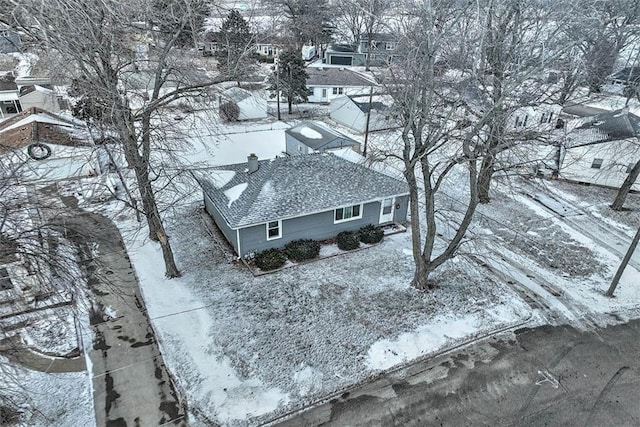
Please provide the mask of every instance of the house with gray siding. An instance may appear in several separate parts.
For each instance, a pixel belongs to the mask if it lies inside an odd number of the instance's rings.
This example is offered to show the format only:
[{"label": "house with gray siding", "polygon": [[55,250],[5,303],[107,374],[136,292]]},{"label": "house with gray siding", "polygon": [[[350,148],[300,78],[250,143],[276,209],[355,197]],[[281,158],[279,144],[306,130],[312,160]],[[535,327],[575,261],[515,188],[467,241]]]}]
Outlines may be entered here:
[{"label": "house with gray siding", "polygon": [[265,249],[282,247],[293,240],[302,239],[322,240],[334,237],[341,231],[356,230],[367,224],[381,224],[406,221],[408,202],[408,187],[403,181],[366,167],[363,163],[351,161],[331,153],[318,153],[309,155],[260,160],[254,155],[249,155],[247,163],[220,166],[201,173],[197,178],[203,190],[205,208],[240,257],[248,257]]},{"label": "house with gray siding", "polygon": [[309,121],[304,121],[285,131],[286,154],[293,156],[346,148],[352,148],[354,151],[359,152],[359,143],[351,138],[335,130],[330,128],[319,122]]},{"label": "house with gray siding", "polygon": [[0,23],[0,53],[5,53],[20,52],[21,48],[21,40],[19,34],[9,26],[3,23]]}]

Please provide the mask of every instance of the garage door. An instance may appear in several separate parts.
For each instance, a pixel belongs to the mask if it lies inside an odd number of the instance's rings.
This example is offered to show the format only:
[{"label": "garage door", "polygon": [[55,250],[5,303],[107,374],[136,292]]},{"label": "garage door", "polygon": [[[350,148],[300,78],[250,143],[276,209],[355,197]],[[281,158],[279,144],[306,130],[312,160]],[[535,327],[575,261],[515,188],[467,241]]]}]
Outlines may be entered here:
[{"label": "garage door", "polygon": [[339,56],[331,55],[330,60],[330,64],[337,65],[344,65],[351,66],[352,64],[352,57],[348,56]]}]

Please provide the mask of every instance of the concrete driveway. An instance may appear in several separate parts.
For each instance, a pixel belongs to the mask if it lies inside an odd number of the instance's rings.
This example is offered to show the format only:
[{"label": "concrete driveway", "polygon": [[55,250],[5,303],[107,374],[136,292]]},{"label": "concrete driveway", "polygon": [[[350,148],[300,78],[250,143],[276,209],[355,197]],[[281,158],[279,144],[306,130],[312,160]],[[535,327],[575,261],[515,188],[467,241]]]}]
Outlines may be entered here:
[{"label": "concrete driveway", "polygon": [[55,191],[49,186],[47,201],[51,220],[58,221],[64,226],[67,238],[77,245],[82,258],[81,264],[88,279],[88,293],[91,306],[90,318],[94,337],[93,343],[84,343],[91,361],[96,426],[152,426],[164,424],[186,425],[184,405],[165,365],[141,296],[138,283],[119,231],[110,219],[95,213],[90,213],[78,208],[74,198],[60,197],[57,204],[48,198],[57,196]]}]

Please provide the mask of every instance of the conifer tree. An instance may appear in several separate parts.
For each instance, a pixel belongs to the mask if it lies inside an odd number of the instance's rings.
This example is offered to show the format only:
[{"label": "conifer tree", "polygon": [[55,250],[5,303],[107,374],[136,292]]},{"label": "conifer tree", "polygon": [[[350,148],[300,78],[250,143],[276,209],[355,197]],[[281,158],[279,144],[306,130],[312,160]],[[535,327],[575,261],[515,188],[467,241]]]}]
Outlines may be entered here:
[{"label": "conifer tree", "polygon": [[250,30],[248,23],[238,11],[232,10],[223,22],[220,30],[216,38],[218,46],[217,50],[214,52],[214,56],[218,62],[218,69],[222,76],[229,80],[236,80],[239,86],[241,79],[249,74],[255,64],[255,58],[252,54],[254,50],[254,37]]},{"label": "conifer tree", "polygon": [[292,113],[292,103],[306,102],[308,98],[306,83],[308,76],[302,59],[300,53],[292,49],[288,49],[280,54],[272,74],[269,78],[270,85],[268,89],[271,93],[272,98],[282,95],[286,97],[288,105],[288,113]]}]

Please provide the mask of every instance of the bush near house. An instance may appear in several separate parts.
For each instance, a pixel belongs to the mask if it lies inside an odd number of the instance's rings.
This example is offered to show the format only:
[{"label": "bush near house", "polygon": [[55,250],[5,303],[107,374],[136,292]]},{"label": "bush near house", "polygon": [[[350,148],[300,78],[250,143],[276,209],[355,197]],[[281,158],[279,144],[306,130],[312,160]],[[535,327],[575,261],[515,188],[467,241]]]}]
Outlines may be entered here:
[{"label": "bush near house", "polygon": [[360,228],[358,232],[361,242],[367,244],[372,244],[379,243],[382,239],[384,235],[384,232],[382,228],[378,226],[374,226],[373,224],[369,224]]},{"label": "bush near house", "polygon": [[228,101],[220,104],[220,116],[224,119],[231,122],[238,121],[240,112],[238,105],[232,101]]},{"label": "bush near house", "polygon": [[315,258],[319,255],[321,246],[319,242],[311,239],[300,239],[288,243],[285,247],[285,252],[289,259],[296,261],[302,261],[311,259]]},{"label": "bush near house", "polygon": [[338,248],[347,251],[351,250],[356,249],[360,246],[360,240],[359,233],[355,231],[343,231],[338,234],[336,238]]},{"label": "bush near house", "polygon": [[266,271],[274,270],[283,266],[286,262],[286,257],[280,250],[276,249],[268,249],[257,253],[254,259],[255,263],[261,270]]}]

